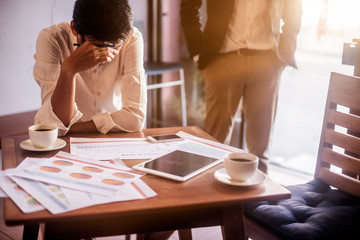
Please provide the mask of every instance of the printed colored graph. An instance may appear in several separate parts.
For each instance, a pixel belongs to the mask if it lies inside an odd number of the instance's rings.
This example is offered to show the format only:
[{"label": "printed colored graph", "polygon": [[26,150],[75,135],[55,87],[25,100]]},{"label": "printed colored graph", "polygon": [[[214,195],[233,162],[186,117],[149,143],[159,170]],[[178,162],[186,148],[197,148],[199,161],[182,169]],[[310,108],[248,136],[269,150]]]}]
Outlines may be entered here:
[{"label": "printed colored graph", "polygon": [[41,166],[40,169],[47,172],[52,172],[57,173],[61,171],[61,169],[53,167],[47,166]]},{"label": "printed colored graph", "polygon": [[101,181],[106,184],[119,186],[124,184],[124,182],[112,179],[105,179]]},{"label": "printed colored graph", "polygon": [[88,179],[92,178],[92,176],[87,174],[79,173],[71,173],[70,176],[75,178],[84,179]]},{"label": "printed colored graph", "polygon": [[62,160],[57,160],[53,161],[54,164],[64,166],[70,166],[75,165],[71,162]]},{"label": "printed colored graph", "polygon": [[103,172],[105,170],[103,170],[99,168],[88,166],[86,166],[82,168],[84,171],[92,172],[99,173]]},{"label": "printed colored graph", "polygon": [[119,178],[134,178],[135,176],[131,174],[119,172],[115,172],[117,173],[113,173],[112,175]]}]

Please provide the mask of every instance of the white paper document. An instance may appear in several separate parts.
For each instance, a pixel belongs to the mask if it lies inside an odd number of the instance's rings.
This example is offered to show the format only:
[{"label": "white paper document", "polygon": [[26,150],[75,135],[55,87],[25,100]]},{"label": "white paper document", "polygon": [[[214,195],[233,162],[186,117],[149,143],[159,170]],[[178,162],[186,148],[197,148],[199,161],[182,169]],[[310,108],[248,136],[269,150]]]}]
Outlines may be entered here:
[{"label": "white paper document", "polygon": [[8,197],[6,193],[1,189],[1,185],[0,188],[0,198],[3,198]]},{"label": "white paper document", "polygon": [[141,180],[137,180],[121,188],[113,196],[104,196],[96,194],[92,194],[87,192],[61,187],[32,180],[13,176],[12,179],[20,186],[33,196],[35,196],[39,203],[40,203],[53,214],[57,214],[90,206],[98,204],[139,199],[143,199],[154,196],[157,194]]},{"label": "white paper document", "polygon": [[160,155],[166,152],[182,143],[181,141],[162,143],[152,143],[145,138],[70,138],[70,153],[80,156],[89,157],[99,160],[107,160],[116,158],[125,159],[150,159]]},{"label": "white paper document", "polygon": [[[231,152],[246,152],[245,150],[224,144],[214,141],[203,138],[197,137],[188,133],[181,131],[176,134],[194,143],[199,143],[203,145],[204,146],[197,149],[196,147],[194,150],[195,152],[204,153],[202,154],[209,155],[210,157],[214,157],[217,155],[222,158],[223,158],[226,153]],[[204,150],[205,145],[207,150]]]},{"label": "white paper document", "polygon": [[64,152],[60,152],[56,156],[42,161],[35,165],[33,165],[24,169],[14,169],[8,173],[13,175],[38,181],[46,182],[52,184],[88,192],[109,196],[115,194],[117,190],[127,183],[131,182],[136,178],[140,177],[143,175],[133,172],[125,171],[118,168],[115,165],[92,160],[72,155]]},{"label": "white paper document", "polygon": [[70,138],[70,145],[71,153],[79,156],[90,157],[99,160],[105,160],[117,158],[124,159],[151,159],[172,151],[178,149],[186,150],[211,157],[219,158],[223,158],[226,153],[231,152],[242,152],[244,150],[202,138],[180,131],[176,134],[186,139],[182,141],[174,141],[158,143],[153,143],[144,138]]},{"label": "white paper document", "polygon": [[178,149],[181,150],[194,153],[197,154],[215,158],[219,159],[223,159],[227,153],[232,152],[245,152],[245,150],[234,147],[227,145],[214,141],[198,137],[181,131],[176,134],[186,139],[186,141],[182,144],[178,146]]},{"label": "white paper document", "polygon": [[12,176],[11,179],[24,189],[30,194],[36,198],[38,202],[42,205],[52,213],[55,214],[64,212],[70,210],[69,208],[70,204],[62,191],[58,186],[37,181],[14,176]]},{"label": "white paper document", "polygon": [[0,186],[13,201],[24,213],[28,213],[43,210],[44,208],[42,205],[29,194],[25,191],[12,180],[7,176],[6,176],[4,171],[0,171]]},{"label": "white paper document", "polygon": [[157,195],[151,188],[140,179],[138,179],[118,190],[117,193],[111,196],[105,196],[78,191],[72,189],[66,188],[61,188],[71,205],[70,207],[74,207],[75,209],[98,204],[110,203],[112,202],[134,200],[139,199],[143,199],[153,197]]}]

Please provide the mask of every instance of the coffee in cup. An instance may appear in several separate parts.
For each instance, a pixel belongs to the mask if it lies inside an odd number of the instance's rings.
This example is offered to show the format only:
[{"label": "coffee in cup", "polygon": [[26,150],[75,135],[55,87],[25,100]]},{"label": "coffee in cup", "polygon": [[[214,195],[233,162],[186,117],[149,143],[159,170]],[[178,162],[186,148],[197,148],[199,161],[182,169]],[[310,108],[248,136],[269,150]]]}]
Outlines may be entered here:
[{"label": "coffee in cup", "polygon": [[246,181],[252,177],[255,173],[257,169],[259,159],[256,155],[249,153],[228,153],[225,155],[224,166],[225,164],[225,169],[230,178],[235,181]]},{"label": "coffee in cup", "polygon": [[28,130],[29,136],[32,143],[35,147],[42,148],[46,148],[50,147],[56,142],[58,135],[58,129],[56,126],[45,124],[37,124],[29,127]]}]

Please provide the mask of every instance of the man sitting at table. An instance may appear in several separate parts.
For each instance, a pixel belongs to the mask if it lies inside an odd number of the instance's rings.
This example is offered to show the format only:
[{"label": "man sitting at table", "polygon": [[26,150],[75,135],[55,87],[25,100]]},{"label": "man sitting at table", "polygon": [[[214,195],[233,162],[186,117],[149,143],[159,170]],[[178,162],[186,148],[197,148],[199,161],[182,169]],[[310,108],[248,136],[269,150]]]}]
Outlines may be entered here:
[{"label": "man sitting at table", "polygon": [[49,27],[41,31],[36,42],[36,47],[34,73],[34,78],[41,88],[42,105],[35,117],[35,123],[46,123],[58,126],[60,135],[64,135],[69,132],[100,132],[105,134],[111,131],[124,131],[129,132],[138,131],[143,128],[146,111],[146,85],[143,64],[143,41],[141,33],[132,24],[132,13],[128,0],[76,0],[74,8],[72,22],[64,22]]}]

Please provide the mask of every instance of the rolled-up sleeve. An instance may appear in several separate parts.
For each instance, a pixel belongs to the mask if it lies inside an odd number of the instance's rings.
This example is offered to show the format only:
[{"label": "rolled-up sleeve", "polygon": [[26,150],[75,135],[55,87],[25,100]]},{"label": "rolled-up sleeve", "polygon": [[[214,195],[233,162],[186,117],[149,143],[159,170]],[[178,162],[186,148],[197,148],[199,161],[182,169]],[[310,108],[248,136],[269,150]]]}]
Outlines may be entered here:
[{"label": "rolled-up sleeve", "polygon": [[34,78],[41,89],[41,98],[42,104],[35,117],[35,123],[51,124],[56,125],[59,129],[59,135],[65,135],[72,125],[81,118],[82,114],[75,105],[75,113],[74,114],[69,126],[65,126],[53,111],[51,103],[51,98],[57,83],[60,73],[61,65],[65,57],[66,52],[60,50],[60,45],[67,40],[59,41],[52,33],[52,27],[41,31],[37,39],[36,46],[36,52],[34,56],[35,62],[33,73]]},{"label": "rolled-up sleeve", "polygon": [[135,27],[129,39],[126,41],[126,45],[124,45],[125,51],[121,61],[122,65],[123,74],[121,77],[119,86],[121,94],[121,100],[122,108],[109,114],[105,113],[91,117],[96,126],[99,132],[106,133],[110,131],[123,131],[130,132],[139,131],[143,128],[146,114],[147,92],[144,67],[143,66],[143,40],[140,32]]}]

